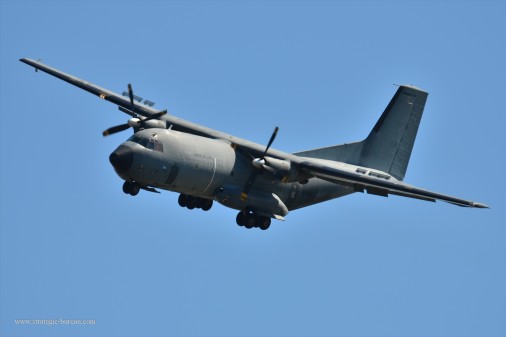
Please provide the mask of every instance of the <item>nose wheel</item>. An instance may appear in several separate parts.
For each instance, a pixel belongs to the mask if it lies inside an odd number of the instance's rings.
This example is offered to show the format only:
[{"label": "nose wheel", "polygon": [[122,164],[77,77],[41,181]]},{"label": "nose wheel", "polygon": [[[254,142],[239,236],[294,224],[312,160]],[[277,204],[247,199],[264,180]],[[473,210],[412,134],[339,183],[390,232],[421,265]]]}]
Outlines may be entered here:
[{"label": "nose wheel", "polygon": [[271,218],[254,214],[253,212],[242,211],[238,213],[236,218],[236,222],[239,226],[243,226],[248,229],[254,228],[259,228],[262,230],[267,230],[270,226],[271,222]]},{"label": "nose wheel", "polygon": [[130,194],[131,196],[135,196],[139,193],[140,189],[140,186],[135,182],[133,182],[125,181],[123,185],[123,192],[126,194]]}]

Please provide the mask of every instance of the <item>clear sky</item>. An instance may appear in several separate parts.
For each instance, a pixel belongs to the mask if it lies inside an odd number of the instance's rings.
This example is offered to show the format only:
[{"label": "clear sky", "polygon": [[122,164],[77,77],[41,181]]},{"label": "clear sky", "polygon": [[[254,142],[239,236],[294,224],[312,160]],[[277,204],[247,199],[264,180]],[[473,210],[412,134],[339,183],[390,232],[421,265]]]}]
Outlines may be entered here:
[{"label": "clear sky", "polygon": [[[506,2],[468,1],[321,1],[194,1],[0,1],[0,336],[506,336],[506,235],[505,190]],[[414,84],[430,93],[406,177],[409,184],[491,205],[491,210],[470,209],[397,197],[387,198],[358,194],[292,212],[284,222],[274,222],[268,231],[248,230],[235,225],[235,211],[216,204],[209,213],[179,208],[176,193],[164,192],[160,195],[142,192],[135,198],[122,194],[121,182],[111,167],[107,156],[132,133],[126,132],[103,139],[102,130],[125,122],[127,117],[111,104],[17,61],[20,57],[40,58],[47,64],[119,93],[131,82],[136,94],[156,102],[156,107],[186,119],[265,144],[276,124],[281,128],[273,147],[290,152],[364,139],[395,92],[395,84]],[[16,325],[18,319],[91,319],[95,325]]]}]

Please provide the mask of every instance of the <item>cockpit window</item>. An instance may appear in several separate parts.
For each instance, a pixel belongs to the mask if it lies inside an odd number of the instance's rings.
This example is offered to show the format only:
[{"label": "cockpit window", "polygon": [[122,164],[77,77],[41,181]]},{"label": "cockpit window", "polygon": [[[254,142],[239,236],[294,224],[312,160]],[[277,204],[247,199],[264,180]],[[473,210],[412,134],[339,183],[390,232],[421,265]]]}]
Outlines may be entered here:
[{"label": "cockpit window", "polygon": [[147,145],[146,148],[151,149],[149,150],[154,150],[154,144],[155,144],[153,140],[150,140]]},{"label": "cockpit window", "polygon": [[157,141],[156,143],[155,141],[154,150],[156,151],[163,152],[163,145]]},{"label": "cockpit window", "polygon": [[147,146],[145,146],[149,149],[160,152],[163,152],[163,145],[155,138],[151,138]]},{"label": "cockpit window", "polygon": [[149,140],[144,138],[139,137],[139,136],[134,134],[134,135],[129,138],[128,141],[131,141],[135,143],[139,144],[144,147],[147,147]]},{"label": "cockpit window", "polygon": [[163,152],[163,145],[155,138],[154,137],[149,139],[141,137],[137,135],[133,135],[127,140],[138,144],[148,149],[160,152]]}]

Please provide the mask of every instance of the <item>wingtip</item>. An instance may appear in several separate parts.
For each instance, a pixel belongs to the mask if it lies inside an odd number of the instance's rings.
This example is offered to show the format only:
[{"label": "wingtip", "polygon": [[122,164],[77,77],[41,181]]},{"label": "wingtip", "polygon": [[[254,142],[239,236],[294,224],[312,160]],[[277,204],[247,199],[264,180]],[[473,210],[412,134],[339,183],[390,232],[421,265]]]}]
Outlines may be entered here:
[{"label": "wingtip", "polygon": [[488,205],[480,203],[475,202],[474,204],[473,202],[473,207],[477,208],[490,209],[490,207]]},{"label": "wingtip", "polygon": [[22,58],[20,59],[19,60],[19,61],[29,65],[32,66],[34,66],[35,62],[36,63],[38,62],[28,58]]},{"label": "wingtip", "polygon": [[41,63],[40,61],[42,60],[38,59],[40,60],[35,60],[28,58],[20,58],[19,61],[33,66],[36,64],[40,64]]}]

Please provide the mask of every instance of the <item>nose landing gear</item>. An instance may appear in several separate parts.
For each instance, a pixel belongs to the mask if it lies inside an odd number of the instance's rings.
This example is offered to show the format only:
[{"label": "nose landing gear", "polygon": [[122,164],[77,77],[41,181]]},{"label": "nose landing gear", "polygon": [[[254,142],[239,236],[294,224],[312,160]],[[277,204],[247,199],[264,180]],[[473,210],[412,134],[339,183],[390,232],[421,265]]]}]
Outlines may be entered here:
[{"label": "nose landing gear", "polygon": [[140,185],[135,182],[133,182],[125,181],[123,185],[123,191],[125,194],[129,194],[132,196],[134,196],[138,194],[140,190]]},{"label": "nose landing gear", "polygon": [[271,218],[254,214],[254,213],[247,211],[242,211],[237,214],[236,221],[239,226],[243,226],[248,229],[250,229],[254,227],[263,230],[267,230],[270,226],[271,222]]}]

